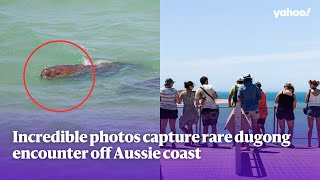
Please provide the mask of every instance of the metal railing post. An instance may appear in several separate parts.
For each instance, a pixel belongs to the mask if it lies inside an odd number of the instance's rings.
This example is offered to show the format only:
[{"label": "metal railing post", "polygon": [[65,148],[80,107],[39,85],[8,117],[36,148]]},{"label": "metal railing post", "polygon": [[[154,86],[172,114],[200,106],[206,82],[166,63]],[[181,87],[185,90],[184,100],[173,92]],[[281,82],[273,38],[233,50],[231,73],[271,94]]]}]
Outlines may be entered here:
[{"label": "metal railing post", "polygon": [[276,106],[274,106],[273,111],[273,134],[275,134],[276,130],[275,131],[276,126],[275,122],[276,124],[276,117],[275,110]]},{"label": "metal railing post", "polygon": [[[277,123],[276,116],[276,106],[274,106],[273,109],[273,134],[276,134],[276,130],[277,132],[276,127],[278,128],[277,124],[275,123]],[[273,144],[277,144],[279,143],[275,143]]]},{"label": "metal railing post", "polygon": [[[199,108],[199,115],[200,113],[199,118],[199,134],[201,137],[201,126],[202,118],[201,109],[201,105]],[[199,144],[201,144],[200,141]],[[201,140],[202,140],[202,139],[201,138]]]},{"label": "metal railing post", "polygon": [[[242,112],[241,111],[241,105],[240,103],[236,103],[235,112],[235,134],[239,134],[240,130],[241,130],[241,126],[242,122],[241,117]],[[236,161],[236,174],[240,175],[242,171],[241,162],[241,143],[236,143],[235,149]]]},{"label": "metal railing post", "polygon": [[280,133],[279,132],[279,125],[278,121],[276,117],[276,106],[274,106],[274,117],[276,120],[276,134]]},{"label": "metal railing post", "polygon": [[[199,115],[199,118],[198,123],[200,121],[201,117],[200,118],[201,114],[199,114],[199,108],[197,105],[196,109],[197,107],[197,112]],[[196,134],[200,134],[198,132],[198,127],[199,125],[198,124],[200,123],[196,124]]]}]

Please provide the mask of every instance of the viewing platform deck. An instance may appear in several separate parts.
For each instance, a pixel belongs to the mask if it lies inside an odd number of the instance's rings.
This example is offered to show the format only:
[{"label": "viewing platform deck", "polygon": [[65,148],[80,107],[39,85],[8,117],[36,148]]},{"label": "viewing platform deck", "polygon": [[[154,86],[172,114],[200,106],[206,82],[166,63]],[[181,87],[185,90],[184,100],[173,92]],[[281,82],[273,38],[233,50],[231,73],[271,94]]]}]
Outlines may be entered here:
[{"label": "viewing platform deck", "polygon": [[[235,155],[235,148],[230,146],[232,144],[223,144],[218,148],[207,148],[201,147],[201,160],[192,159],[194,160],[161,160],[161,179],[166,180],[195,180],[193,179],[202,180],[208,179],[225,180],[242,180],[246,179],[281,180],[312,180],[319,179],[320,175],[320,148],[312,147],[307,149],[306,145],[296,145],[296,148],[291,149],[272,144],[268,144],[268,146],[258,151],[253,151],[253,147],[249,152],[241,152],[241,159],[242,173],[238,175],[236,174]],[[181,145],[177,145],[177,149],[194,149],[198,147],[189,147]]]}]

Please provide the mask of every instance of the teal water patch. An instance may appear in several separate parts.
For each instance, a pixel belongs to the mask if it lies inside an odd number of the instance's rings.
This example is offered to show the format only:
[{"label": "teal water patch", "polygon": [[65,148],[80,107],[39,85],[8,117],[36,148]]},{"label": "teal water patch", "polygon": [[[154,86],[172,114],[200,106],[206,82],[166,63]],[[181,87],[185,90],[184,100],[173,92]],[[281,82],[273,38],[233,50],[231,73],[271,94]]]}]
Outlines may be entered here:
[{"label": "teal water patch", "polygon": [[[0,82],[2,86],[0,97],[2,101],[0,108],[23,109],[41,110],[28,97],[23,87],[22,74],[25,62],[32,51],[44,42],[55,39],[63,39],[71,41],[79,45],[87,51],[95,63],[102,61],[107,61],[132,64],[132,66],[115,71],[106,72],[98,75],[94,90],[88,101],[84,104],[83,108],[102,109],[111,109],[115,106],[135,107],[140,106],[147,107],[158,106],[158,88],[136,89],[130,85],[146,80],[159,77],[160,69],[160,20],[159,1],[149,1],[145,0],[113,1],[22,1],[12,0],[14,1],[0,1],[0,16],[0,46],[2,50],[0,54]],[[40,78],[40,74],[43,68],[56,65],[67,64],[82,64],[88,59],[80,50],[70,45],[61,43],[46,45],[35,53],[29,62],[26,77],[29,90],[36,100],[52,108],[67,108],[79,103],[89,91],[92,81],[92,74],[76,78],[70,78],[48,81]]]}]

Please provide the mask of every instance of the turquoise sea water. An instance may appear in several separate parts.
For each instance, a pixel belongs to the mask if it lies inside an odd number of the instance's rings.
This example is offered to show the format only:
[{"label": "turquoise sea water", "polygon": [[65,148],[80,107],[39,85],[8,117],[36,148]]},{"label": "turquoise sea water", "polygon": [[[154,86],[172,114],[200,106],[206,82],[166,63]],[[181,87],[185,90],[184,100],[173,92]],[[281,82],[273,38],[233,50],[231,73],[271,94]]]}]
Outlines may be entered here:
[{"label": "turquoise sea water", "polygon": [[[120,1],[116,0],[71,1],[49,1],[35,0],[29,1],[5,0],[0,2],[0,126],[0,160],[6,170],[1,175],[2,179],[109,179],[126,179],[133,174],[136,179],[155,179],[159,177],[159,161],[82,161],[17,161],[12,158],[12,152],[17,149],[62,149],[66,148],[81,149],[98,149],[102,146],[116,146],[133,149],[145,148],[146,144],[102,144],[91,147],[87,144],[41,144],[12,143],[12,131],[17,131],[21,133],[52,133],[61,130],[73,132],[77,130],[81,133],[97,133],[101,130],[105,133],[155,133],[159,131],[159,82],[155,81],[148,82],[149,79],[159,78],[160,68],[160,25],[159,1],[139,0]],[[119,63],[127,65],[120,69],[111,69],[97,74],[95,87],[89,99],[79,108],[67,113],[59,113],[49,112],[40,108],[31,101],[24,88],[22,77],[24,65],[30,53],[37,47],[45,42],[55,39],[63,39],[76,43],[88,52],[95,64],[108,63]],[[82,101],[88,93],[92,82],[92,74],[88,74],[77,77],[48,80],[39,78],[42,69],[50,66],[68,64],[89,64],[88,59],[82,51],[68,44],[56,43],[45,46],[37,51],[30,60],[27,68],[26,79],[28,88],[32,96],[42,105],[52,109],[66,109],[76,105]]]},{"label": "turquoise sea water", "polygon": [[[1,175],[2,179],[117,179],[126,179],[134,174],[135,179],[157,179],[159,175],[159,161],[97,161],[93,160],[81,161],[74,160],[64,161],[17,161],[12,158],[12,152],[17,149],[90,149],[94,148],[98,149],[102,146],[118,146],[123,148],[138,149],[154,145],[138,144],[100,144],[90,148],[88,144],[62,144],[26,143],[18,144],[12,142],[12,131],[17,131],[21,133],[52,133],[61,130],[73,132],[77,130],[81,133],[87,134],[102,131],[106,133],[155,133],[159,131],[159,82],[155,81],[148,82],[149,79],[159,78],[160,68],[160,54],[159,1],[137,0],[120,1],[116,0],[72,1],[44,1],[40,0],[26,1],[11,0],[0,2],[0,113],[0,159],[6,170]],[[96,65],[103,63],[117,63],[126,64],[122,69],[111,69],[97,74],[95,87],[89,99],[79,108],[67,113],[59,113],[49,112],[40,108],[31,101],[24,88],[22,77],[24,65],[30,53],[37,47],[45,42],[55,39],[63,39],[76,43],[87,51]],[[82,75],[78,77],[54,79],[50,80],[40,78],[40,74],[43,69],[50,66],[68,64],[89,64],[88,58],[78,49],[68,44],[56,43],[45,46],[37,51],[30,60],[27,68],[26,79],[28,88],[32,96],[40,103],[50,109],[65,109],[73,107],[82,101],[88,93],[92,83],[92,74]]]},{"label": "turquoise sea water", "polygon": [[[1,86],[0,95],[0,112],[1,116],[0,131],[7,136],[11,136],[11,130],[36,131],[53,131],[58,129],[92,131],[99,129],[111,131],[137,131],[141,130],[158,131],[159,103],[158,82],[143,88],[142,82],[149,79],[158,78],[160,71],[160,26],[159,1],[138,0],[120,1],[116,0],[78,1],[74,0],[68,1],[22,1],[0,1],[0,82]],[[88,52],[95,64],[103,62],[121,63],[128,64],[124,68],[107,71],[97,75],[95,87],[90,97],[80,108],[68,113],[54,113],[45,111],[34,104],[27,95],[23,86],[22,75],[24,65],[30,53],[37,47],[43,43],[55,39],[64,39],[76,43]],[[32,96],[42,105],[52,109],[67,109],[76,105],[82,101],[89,92],[92,82],[92,74],[74,78],[67,78],[48,80],[39,78],[43,68],[55,65],[68,64],[89,64],[88,59],[83,52],[71,45],[62,43],[54,43],[39,49],[29,61],[26,76],[27,86]],[[142,122],[138,130],[132,126],[140,121]]]}]

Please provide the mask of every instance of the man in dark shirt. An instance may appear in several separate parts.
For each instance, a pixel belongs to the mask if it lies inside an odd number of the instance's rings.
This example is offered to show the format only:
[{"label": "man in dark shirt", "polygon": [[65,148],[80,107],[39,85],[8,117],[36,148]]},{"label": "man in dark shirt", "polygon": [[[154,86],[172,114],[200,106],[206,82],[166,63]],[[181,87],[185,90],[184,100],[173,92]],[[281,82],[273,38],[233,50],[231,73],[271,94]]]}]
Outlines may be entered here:
[{"label": "man in dark shirt", "polygon": [[[238,102],[240,102],[243,109],[248,119],[251,120],[251,125],[253,133],[253,134],[257,134],[258,132],[258,126],[257,122],[259,118],[259,109],[258,102],[261,98],[261,93],[258,87],[252,83],[252,78],[250,74],[245,74],[243,78],[244,78],[244,85],[239,88],[237,96],[238,96]],[[249,150],[249,145],[247,144],[245,148],[242,150]]]}]

